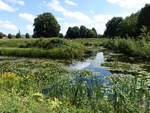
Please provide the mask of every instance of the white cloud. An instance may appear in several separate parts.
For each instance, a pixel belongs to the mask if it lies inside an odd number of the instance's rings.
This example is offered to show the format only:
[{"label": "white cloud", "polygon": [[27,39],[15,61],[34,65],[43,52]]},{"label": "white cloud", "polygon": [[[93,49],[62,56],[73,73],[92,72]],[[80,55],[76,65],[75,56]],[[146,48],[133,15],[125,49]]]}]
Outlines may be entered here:
[{"label": "white cloud", "polygon": [[0,10],[11,12],[14,12],[15,10],[15,9],[1,0],[0,1]]},{"label": "white cloud", "polygon": [[63,16],[67,17],[80,21],[85,22],[85,20],[89,22],[91,21],[90,17],[89,17],[86,15],[78,11],[72,11],[68,10],[61,6],[60,2],[58,1],[60,0],[52,0],[52,2],[48,3],[48,5],[47,6],[54,10],[58,12],[60,12],[64,15]]},{"label": "white cloud", "polygon": [[24,19],[30,22],[33,22],[35,18],[35,16],[31,14],[27,13],[21,13],[20,12],[19,17]]},{"label": "white cloud", "polygon": [[74,2],[70,0],[65,0],[65,3],[72,6],[76,6],[78,5]]},{"label": "white cloud", "polygon": [[25,5],[25,2],[22,0],[3,0],[6,2],[13,4],[17,4],[23,6]]},{"label": "white cloud", "polygon": [[25,4],[25,2],[23,1],[18,1],[17,3],[22,6],[26,5]]},{"label": "white cloud", "polygon": [[137,10],[143,7],[145,7],[143,6],[147,3],[150,3],[150,0],[106,0],[110,3],[111,3],[119,5],[121,7],[131,9]]},{"label": "white cloud", "polygon": [[3,29],[7,30],[16,31],[18,30],[17,26],[13,24],[9,21],[4,21],[0,20],[0,28]]},{"label": "white cloud", "polygon": [[65,8],[60,4],[60,0],[52,0],[52,2],[47,3],[48,8],[49,8],[55,11],[60,12],[63,16],[64,19],[61,21],[58,20],[61,25],[61,32],[65,34],[69,26],[71,27],[76,26],[84,25],[89,28],[95,27],[97,29],[98,33],[103,33],[105,29],[105,25],[109,20],[115,16],[124,17],[128,16],[130,13],[114,14],[115,15],[109,14],[95,14],[94,12],[92,17],[85,14],[81,12],[77,11],[72,11]]},{"label": "white cloud", "polygon": [[33,25],[29,25],[31,24],[27,25],[26,24],[26,28],[29,32],[33,32],[33,27],[34,29]]}]

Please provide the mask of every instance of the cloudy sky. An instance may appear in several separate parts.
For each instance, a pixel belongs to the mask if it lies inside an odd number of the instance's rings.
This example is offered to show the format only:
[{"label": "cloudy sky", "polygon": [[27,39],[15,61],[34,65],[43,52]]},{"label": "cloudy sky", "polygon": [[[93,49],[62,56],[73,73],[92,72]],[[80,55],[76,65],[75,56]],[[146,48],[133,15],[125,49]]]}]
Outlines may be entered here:
[{"label": "cloudy sky", "polygon": [[70,26],[77,26],[84,25],[90,28],[94,27],[97,29],[98,33],[103,33],[105,29],[105,25],[108,20],[115,16],[120,16],[125,17],[128,15],[137,11],[141,8],[147,3],[150,3],[150,0],[0,0],[0,32],[9,33],[17,33],[20,29],[21,33],[27,33],[25,32],[33,33],[33,22],[35,17],[40,14],[46,12],[51,12],[57,19],[61,26],[61,33],[65,33],[69,25]]}]

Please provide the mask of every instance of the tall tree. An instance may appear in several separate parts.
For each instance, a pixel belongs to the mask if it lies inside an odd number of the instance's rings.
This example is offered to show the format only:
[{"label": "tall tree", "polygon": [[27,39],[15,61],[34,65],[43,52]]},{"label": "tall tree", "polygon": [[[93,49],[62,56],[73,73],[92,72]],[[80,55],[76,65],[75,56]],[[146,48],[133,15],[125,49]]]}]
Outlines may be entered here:
[{"label": "tall tree", "polygon": [[39,37],[57,37],[59,33],[60,29],[60,26],[54,16],[50,13],[45,13],[40,15],[36,18],[35,18],[34,22],[33,26],[34,24],[34,36]]},{"label": "tall tree", "polygon": [[118,36],[118,35],[120,28],[119,29],[120,25],[120,24],[123,20],[122,17],[115,17],[113,18],[109,21],[108,21],[106,25],[106,29],[104,33],[105,36],[109,37],[113,37]]},{"label": "tall tree", "polygon": [[86,27],[84,26],[80,26],[80,38],[86,38],[87,36],[87,31],[88,31]]},{"label": "tall tree", "polygon": [[61,33],[59,33],[58,37],[63,38],[64,38],[64,35]]},{"label": "tall tree", "polygon": [[0,33],[0,37],[1,39],[4,35],[1,31]]},{"label": "tall tree", "polygon": [[97,32],[95,28],[92,28],[92,30],[94,33],[94,37],[92,38],[97,38]]},{"label": "tall tree", "polygon": [[88,29],[87,34],[87,38],[94,38],[95,37],[95,33],[92,29]]},{"label": "tall tree", "polygon": [[80,31],[79,27],[76,26],[72,28],[70,27],[69,27],[66,34],[66,38],[79,38],[80,36]]},{"label": "tall tree", "polygon": [[139,12],[138,12],[134,14],[132,14],[124,19],[120,24],[120,31],[117,33],[121,35],[119,36],[126,37],[127,36],[134,37],[138,35],[138,30],[137,25],[139,14]]},{"label": "tall tree", "polygon": [[21,36],[20,29],[19,31],[16,35],[16,38],[21,38]]},{"label": "tall tree", "polygon": [[25,36],[26,38],[30,38],[30,37],[29,33],[26,33]]},{"label": "tall tree", "polygon": [[9,33],[8,36],[9,39],[12,39],[13,35]]},{"label": "tall tree", "polygon": [[143,27],[141,26],[145,26],[149,28],[150,26],[150,4],[146,4],[144,8],[141,9],[138,20],[138,27],[141,28]]}]

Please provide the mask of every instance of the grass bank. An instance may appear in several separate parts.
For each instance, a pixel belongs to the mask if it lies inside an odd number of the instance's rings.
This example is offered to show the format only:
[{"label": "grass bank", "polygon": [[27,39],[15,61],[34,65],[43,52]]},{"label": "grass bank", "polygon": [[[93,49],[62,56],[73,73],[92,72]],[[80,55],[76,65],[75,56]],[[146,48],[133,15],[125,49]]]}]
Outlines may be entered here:
[{"label": "grass bank", "polygon": [[32,57],[44,58],[61,59],[80,59],[84,58],[86,51],[85,47],[81,44],[74,42],[70,40],[63,39],[57,38],[53,38],[49,39],[20,39],[4,40],[0,40],[0,55],[7,56],[14,56],[25,57],[29,57],[34,58]]}]

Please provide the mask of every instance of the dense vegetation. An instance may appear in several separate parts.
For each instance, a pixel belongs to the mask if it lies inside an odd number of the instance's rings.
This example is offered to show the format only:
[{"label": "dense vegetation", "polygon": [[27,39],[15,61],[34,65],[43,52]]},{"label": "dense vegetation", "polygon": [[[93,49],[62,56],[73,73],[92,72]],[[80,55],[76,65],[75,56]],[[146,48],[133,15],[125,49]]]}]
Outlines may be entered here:
[{"label": "dense vegetation", "polygon": [[[101,83],[98,79],[94,79],[95,74],[87,71],[73,72],[69,72],[65,70],[63,65],[50,60],[20,58],[20,59],[13,57],[0,57],[1,62],[0,67],[1,67],[0,74],[0,103],[1,107],[0,108],[0,112],[5,113],[5,112],[18,113],[34,112],[35,113],[57,113],[61,112],[70,113],[101,113],[129,113],[134,112],[149,113],[148,108],[148,85],[147,87],[148,81],[148,76],[145,72],[144,76],[140,75],[133,76],[127,75],[113,76],[106,79],[111,82],[111,86],[106,83]],[[93,79],[90,80],[94,82],[91,85],[86,78],[93,75]],[[76,78],[76,73],[79,78]]]},{"label": "dense vegetation", "polygon": [[141,9],[141,10],[134,14],[132,14],[124,19],[120,17],[115,17],[110,20],[106,25],[106,29],[104,35],[107,37],[113,37],[113,38],[117,36],[126,37],[130,36],[131,37],[135,37],[133,38],[138,39],[138,37],[141,33],[142,31],[140,30],[144,27],[146,27],[148,30],[149,33],[150,22],[149,24],[150,14],[149,16],[150,9],[150,5],[148,4],[146,5],[145,6],[145,7]]},{"label": "dense vegetation", "polygon": [[145,40],[140,40],[126,39],[116,38],[118,39],[113,39],[106,42],[105,43],[104,45],[105,47],[115,51],[116,52],[123,53],[128,56],[132,56],[142,58],[146,60],[147,58],[147,61],[150,57],[150,42],[146,42]]},{"label": "dense vegetation", "polygon": [[[86,51],[87,51],[82,44],[80,44],[73,42],[69,40],[57,38],[53,38],[49,39],[39,39],[29,40],[23,41],[19,40],[14,40],[15,43],[12,46],[11,44],[13,40],[5,41],[7,43],[3,43],[4,41],[0,44],[0,55],[7,56],[11,56],[28,57],[35,57],[44,58],[61,59],[81,59],[85,57],[86,55]],[[17,42],[17,41],[18,41],[18,45]]]}]

